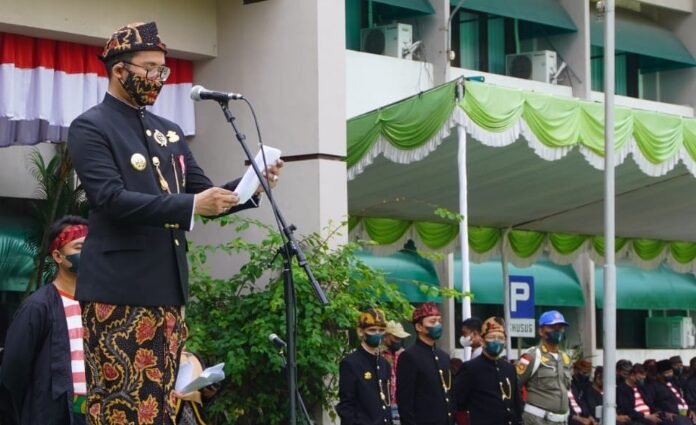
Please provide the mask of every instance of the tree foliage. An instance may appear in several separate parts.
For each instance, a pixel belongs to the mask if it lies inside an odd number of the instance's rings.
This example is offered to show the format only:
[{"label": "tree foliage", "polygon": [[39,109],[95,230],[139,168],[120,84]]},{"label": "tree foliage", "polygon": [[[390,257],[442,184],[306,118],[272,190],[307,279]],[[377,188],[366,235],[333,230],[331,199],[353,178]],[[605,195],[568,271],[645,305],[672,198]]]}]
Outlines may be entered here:
[{"label": "tree foliage", "polygon": [[32,212],[39,225],[36,237],[29,241],[35,251],[34,266],[34,272],[27,286],[26,294],[31,293],[42,281],[45,276],[52,274],[50,263],[47,265],[48,247],[47,232],[49,227],[59,218],[66,215],[76,215],[87,216],[88,206],[84,192],[81,187],[77,186],[75,176],[71,162],[67,153],[66,143],[56,144],[56,154],[47,162],[37,148],[32,151],[29,158],[30,164],[30,170],[37,183],[37,199],[32,204]]},{"label": "tree foliage", "polygon": [[[192,270],[190,280],[191,299],[187,308],[187,320],[190,329],[189,348],[214,361],[225,361],[226,384],[208,410],[213,423],[262,424],[280,424],[286,422],[288,397],[286,387],[286,377],[280,357],[268,340],[269,333],[285,334],[285,309],[281,259],[275,255],[281,244],[279,234],[273,229],[258,222],[237,217],[225,217],[220,224],[224,226],[233,226],[239,235],[227,243],[217,246],[193,246],[189,252]],[[410,316],[413,309],[394,284],[387,283],[382,275],[357,260],[354,251],[360,246],[351,243],[338,247],[330,247],[331,238],[336,236],[335,229],[327,238],[314,233],[300,241],[311,268],[330,300],[327,306],[321,306],[303,271],[295,263],[293,269],[297,303],[297,356],[299,389],[310,412],[321,406],[327,408],[336,397],[339,360],[352,349],[348,338],[355,326],[360,309],[370,306],[378,306],[386,311],[387,318],[398,321]],[[237,273],[224,280],[211,277],[206,264],[209,255],[216,252],[250,258]],[[265,230],[265,236],[260,243],[248,243],[240,234],[252,226]]]}]

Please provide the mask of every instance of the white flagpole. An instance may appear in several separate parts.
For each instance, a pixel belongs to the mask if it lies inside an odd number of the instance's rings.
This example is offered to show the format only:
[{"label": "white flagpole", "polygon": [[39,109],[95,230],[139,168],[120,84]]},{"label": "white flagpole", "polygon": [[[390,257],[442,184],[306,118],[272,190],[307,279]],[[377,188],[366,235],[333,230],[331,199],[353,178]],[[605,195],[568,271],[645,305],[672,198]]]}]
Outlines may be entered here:
[{"label": "white flagpole", "polygon": [[615,244],[615,190],[614,145],[614,103],[615,81],[615,0],[605,0],[604,63],[605,121],[605,208],[604,212],[605,230],[604,300],[603,311],[603,352],[604,376],[603,389],[604,395],[602,424],[614,424],[616,419],[616,376],[614,372],[616,359],[616,291]]},{"label": "white flagpole", "polygon": [[[466,293],[470,293],[470,278],[469,255],[468,232],[468,206],[467,153],[466,134],[463,123],[458,123],[457,127],[458,141],[458,166],[459,188],[459,211],[462,217],[459,227],[461,258],[462,291]],[[462,321],[471,317],[471,300],[469,296],[462,298]],[[469,360],[471,355],[471,347],[466,347],[464,351],[464,361]],[[463,81],[458,84],[458,99],[462,99],[463,85]]]}]

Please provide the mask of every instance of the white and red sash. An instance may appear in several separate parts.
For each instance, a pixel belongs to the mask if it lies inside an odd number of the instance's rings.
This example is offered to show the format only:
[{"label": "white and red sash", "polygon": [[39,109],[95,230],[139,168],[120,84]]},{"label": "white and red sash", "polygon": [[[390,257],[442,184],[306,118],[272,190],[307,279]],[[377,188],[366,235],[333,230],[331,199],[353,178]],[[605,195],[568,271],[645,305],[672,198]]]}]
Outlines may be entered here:
[{"label": "white and red sash", "polygon": [[644,415],[648,415],[652,413],[649,407],[645,402],[637,386],[633,387],[634,401],[634,410]]}]

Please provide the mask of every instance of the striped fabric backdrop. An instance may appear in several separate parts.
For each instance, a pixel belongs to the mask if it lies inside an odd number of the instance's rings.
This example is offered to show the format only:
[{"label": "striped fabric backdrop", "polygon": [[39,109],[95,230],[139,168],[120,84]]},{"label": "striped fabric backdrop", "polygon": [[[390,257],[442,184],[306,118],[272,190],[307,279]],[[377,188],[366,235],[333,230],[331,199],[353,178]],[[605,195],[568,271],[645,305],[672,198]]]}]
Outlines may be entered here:
[{"label": "striped fabric backdrop", "polygon": [[[104,64],[96,57],[101,51],[101,47],[24,36],[0,32],[0,147],[15,145],[31,145],[46,141],[57,142],[66,140],[69,125],[77,116],[102,100],[108,85]],[[192,85],[192,65],[190,61],[167,58],[166,64],[172,68],[172,74],[162,90],[157,102],[150,108],[153,112],[179,124],[186,135],[193,135],[195,131],[194,105],[189,96]]]}]

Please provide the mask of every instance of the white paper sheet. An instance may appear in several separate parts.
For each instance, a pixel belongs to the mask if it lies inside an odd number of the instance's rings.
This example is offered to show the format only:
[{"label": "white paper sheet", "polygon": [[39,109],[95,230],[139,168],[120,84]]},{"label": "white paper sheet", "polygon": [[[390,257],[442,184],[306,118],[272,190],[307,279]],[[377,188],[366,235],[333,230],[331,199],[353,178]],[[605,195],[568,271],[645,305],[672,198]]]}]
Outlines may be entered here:
[{"label": "white paper sheet", "polygon": [[180,393],[185,394],[189,392],[195,391],[212,384],[222,381],[225,377],[224,370],[224,363],[220,363],[206,369],[196,378],[182,386],[181,390],[179,390],[179,382],[178,378],[175,387]]},{"label": "white paper sheet", "polygon": [[193,366],[192,362],[188,361],[180,365],[176,380],[175,387],[176,391],[180,392],[186,385],[192,381],[192,376]]},{"label": "white paper sheet", "polygon": [[[260,182],[253,169],[250,164],[235,190],[239,198],[239,204],[244,204],[251,198],[258,187]],[[270,166],[276,163],[280,159],[281,153],[279,149],[268,146],[263,146],[263,150],[265,153],[267,164]],[[261,172],[265,172],[261,151],[259,151],[255,157],[254,161]]]}]

